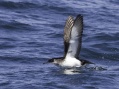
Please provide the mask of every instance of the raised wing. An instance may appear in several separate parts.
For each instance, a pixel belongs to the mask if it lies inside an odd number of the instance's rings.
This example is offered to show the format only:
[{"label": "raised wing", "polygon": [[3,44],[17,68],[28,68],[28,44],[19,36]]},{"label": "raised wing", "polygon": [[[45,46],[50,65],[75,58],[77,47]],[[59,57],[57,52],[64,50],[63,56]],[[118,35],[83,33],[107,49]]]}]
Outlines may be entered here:
[{"label": "raised wing", "polygon": [[71,31],[71,38],[70,38],[68,51],[66,57],[68,55],[72,57],[78,58],[80,50],[81,50],[82,37],[83,27],[83,17],[80,15],[78,15],[75,20],[74,23],[74,24]]},{"label": "raised wing", "polygon": [[69,16],[66,22],[64,30],[64,58],[68,50],[69,45],[70,35],[73,25],[74,22],[73,17]]}]

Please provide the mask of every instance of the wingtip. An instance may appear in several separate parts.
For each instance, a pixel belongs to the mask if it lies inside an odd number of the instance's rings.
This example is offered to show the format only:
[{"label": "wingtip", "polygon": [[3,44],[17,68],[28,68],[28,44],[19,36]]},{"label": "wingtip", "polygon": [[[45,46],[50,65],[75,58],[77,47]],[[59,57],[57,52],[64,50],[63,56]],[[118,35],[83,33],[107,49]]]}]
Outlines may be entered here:
[{"label": "wingtip", "polygon": [[84,17],[80,14],[78,14],[77,17]]},{"label": "wingtip", "polygon": [[83,20],[83,16],[80,14],[78,14],[76,18],[77,19]]},{"label": "wingtip", "polygon": [[78,14],[75,20],[76,21],[74,22],[79,24],[79,22],[81,26],[82,25],[81,27],[83,27],[83,16],[80,14]]}]

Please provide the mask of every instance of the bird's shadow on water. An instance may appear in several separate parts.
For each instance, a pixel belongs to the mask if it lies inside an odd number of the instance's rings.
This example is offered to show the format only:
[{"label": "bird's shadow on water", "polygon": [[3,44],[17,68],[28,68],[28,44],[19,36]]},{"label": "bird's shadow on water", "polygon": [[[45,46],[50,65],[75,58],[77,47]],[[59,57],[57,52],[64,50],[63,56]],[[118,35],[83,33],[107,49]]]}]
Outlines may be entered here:
[{"label": "bird's shadow on water", "polygon": [[100,71],[104,71],[108,69],[104,66],[92,64],[84,66],[83,66],[79,68],[60,68],[60,70],[56,71],[62,74],[71,75],[77,74],[81,74],[86,72],[90,72],[93,71],[91,72]]}]

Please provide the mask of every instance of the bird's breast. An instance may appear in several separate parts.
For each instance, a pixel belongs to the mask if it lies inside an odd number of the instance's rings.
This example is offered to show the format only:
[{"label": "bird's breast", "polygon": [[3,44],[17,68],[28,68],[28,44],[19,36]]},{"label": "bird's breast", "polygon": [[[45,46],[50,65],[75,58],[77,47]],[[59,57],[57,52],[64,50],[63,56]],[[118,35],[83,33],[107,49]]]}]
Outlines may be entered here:
[{"label": "bird's breast", "polygon": [[66,58],[68,59],[64,59],[64,61],[59,64],[63,67],[81,67],[81,63],[78,59],[74,58]]}]

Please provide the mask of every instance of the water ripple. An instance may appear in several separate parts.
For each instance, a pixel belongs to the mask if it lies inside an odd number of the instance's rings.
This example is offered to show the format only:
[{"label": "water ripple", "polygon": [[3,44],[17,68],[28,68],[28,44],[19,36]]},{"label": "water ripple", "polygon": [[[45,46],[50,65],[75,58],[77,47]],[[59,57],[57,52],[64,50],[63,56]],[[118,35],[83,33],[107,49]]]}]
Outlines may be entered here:
[{"label": "water ripple", "polygon": [[[70,0],[61,0],[59,1],[47,0],[0,0],[0,59],[0,89],[22,89],[26,88],[31,89],[44,89],[48,88],[59,89],[75,89],[79,88],[84,89],[93,89],[91,88],[98,89],[96,88],[105,89],[105,88],[112,89],[118,89],[119,85],[118,86],[119,78],[119,68],[118,64],[119,58],[118,53],[119,55],[119,32],[118,28],[119,28],[118,22],[119,16],[119,9],[118,0],[105,0],[107,1],[102,0],[98,1],[92,0],[85,0],[81,1],[77,0],[74,1]],[[44,62],[53,57],[59,57],[63,55],[64,48],[63,39],[63,32],[65,21],[70,14],[75,18],[77,14],[82,14],[84,18],[84,28],[82,42],[82,47],[80,57],[84,59],[88,60],[94,63],[94,67],[90,67],[85,70],[81,70],[81,72],[77,74],[68,75],[62,73],[62,69],[53,65],[49,64],[43,65]]]}]

